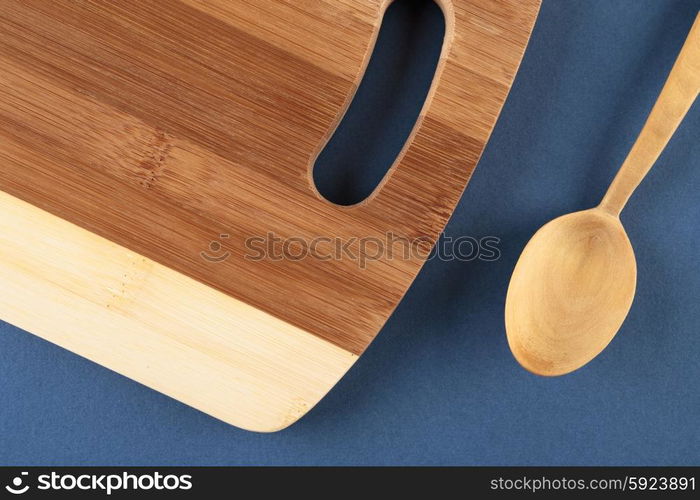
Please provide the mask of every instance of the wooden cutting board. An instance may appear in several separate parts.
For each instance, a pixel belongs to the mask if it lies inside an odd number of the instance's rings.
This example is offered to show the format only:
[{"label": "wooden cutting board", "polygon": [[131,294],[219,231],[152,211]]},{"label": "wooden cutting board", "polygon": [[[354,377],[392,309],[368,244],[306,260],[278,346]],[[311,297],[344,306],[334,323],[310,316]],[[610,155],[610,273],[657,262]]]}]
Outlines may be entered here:
[{"label": "wooden cutting board", "polygon": [[[323,199],[316,191],[310,174],[314,161],[349,104],[369,58],[388,0],[0,0],[0,318],[234,425],[251,430],[272,431],[287,427],[314,406],[352,365],[385,323],[420,269],[426,253],[447,222],[479,158],[512,83],[539,8],[539,0],[440,0],[447,26],[444,47],[432,89],[414,131],[398,160],[372,195],[360,204],[342,208]],[[326,258],[335,242],[360,238],[384,241],[392,233],[398,253],[408,242],[420,242],[420,251],[400,258],[388,251],[361,267],[355,259]],[[320,253],[301,259],[251,258],[251,238],[271,236],[321,242]]]}]

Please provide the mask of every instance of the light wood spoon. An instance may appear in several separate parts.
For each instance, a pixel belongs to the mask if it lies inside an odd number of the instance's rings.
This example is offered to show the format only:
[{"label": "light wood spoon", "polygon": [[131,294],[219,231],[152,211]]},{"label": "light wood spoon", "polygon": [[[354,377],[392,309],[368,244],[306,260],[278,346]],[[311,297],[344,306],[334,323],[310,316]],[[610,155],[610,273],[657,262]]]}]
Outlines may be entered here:
[{"label": "light wood spoon", "polygon": [[537,374],[551,376],[568,373],[588,363],[608,345],[624,321],[634,298],[637,272],[634,252],[619,218],[620,213],[630,197],[655,162],[700,92],[700,18],[699,14],[641,133],[599,206],[560,217],[543,226],[527,244],[513,272],[506,299],[505,319],[508,342],[515,357],[524,368]]}]

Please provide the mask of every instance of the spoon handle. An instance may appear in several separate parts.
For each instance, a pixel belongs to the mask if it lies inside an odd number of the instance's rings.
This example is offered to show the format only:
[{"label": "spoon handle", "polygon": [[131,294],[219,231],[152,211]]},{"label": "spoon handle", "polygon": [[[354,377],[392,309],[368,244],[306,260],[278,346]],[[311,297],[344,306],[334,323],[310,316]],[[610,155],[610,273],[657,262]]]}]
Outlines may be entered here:
[{"label": "spoon handle", "polygon": [[699,13],[663,88],[639,136],[604,197],[599,207],[610,214],[618,216],[635,190],[658,158],[700,92],[700,13]]}]

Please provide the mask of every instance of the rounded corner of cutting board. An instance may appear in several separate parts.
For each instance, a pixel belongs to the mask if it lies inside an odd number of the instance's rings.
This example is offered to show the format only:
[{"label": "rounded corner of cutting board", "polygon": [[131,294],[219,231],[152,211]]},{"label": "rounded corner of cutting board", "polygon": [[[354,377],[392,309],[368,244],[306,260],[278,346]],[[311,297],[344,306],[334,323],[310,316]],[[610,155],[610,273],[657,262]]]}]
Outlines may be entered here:
[{"label": "rounded corner of cutting board", "polygon": [[237,427],[258,432],[274,432],[288,427],[314,407],[355,362],[358,356],[279,319],[211,288],[10,195],[0,192],[0,317],[12,324]]}]

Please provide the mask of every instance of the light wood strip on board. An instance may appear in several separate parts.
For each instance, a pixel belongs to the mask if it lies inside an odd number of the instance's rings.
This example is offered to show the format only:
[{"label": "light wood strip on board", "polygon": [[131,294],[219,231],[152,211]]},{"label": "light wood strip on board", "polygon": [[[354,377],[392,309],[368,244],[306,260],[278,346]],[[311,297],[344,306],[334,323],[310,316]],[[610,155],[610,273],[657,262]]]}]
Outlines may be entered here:
[{"label": "light wood strip on board", "polygon": [[356,360],[357,356],[261,311],[9,195],[0,192],[0,317],[39,336],[238,427],[258,431],[275,431],[290,425],[317,403]]}]

